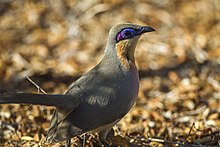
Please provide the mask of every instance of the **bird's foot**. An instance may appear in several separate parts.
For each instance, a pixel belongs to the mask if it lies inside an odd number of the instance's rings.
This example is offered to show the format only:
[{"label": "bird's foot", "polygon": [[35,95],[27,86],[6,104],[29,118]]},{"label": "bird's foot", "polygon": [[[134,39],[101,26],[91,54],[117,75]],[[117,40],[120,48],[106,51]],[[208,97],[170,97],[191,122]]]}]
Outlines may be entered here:
[{"label": "bird's foot", "polygon": [[71,145],[71,139],[70,139],[66,141],[66,147],[70,147]]},{"label": "bird's foot", "polygon": [[105,140],[106,141],[101,141],[102,145],[104,145],[104,147],[110,147],[110,144]]}]

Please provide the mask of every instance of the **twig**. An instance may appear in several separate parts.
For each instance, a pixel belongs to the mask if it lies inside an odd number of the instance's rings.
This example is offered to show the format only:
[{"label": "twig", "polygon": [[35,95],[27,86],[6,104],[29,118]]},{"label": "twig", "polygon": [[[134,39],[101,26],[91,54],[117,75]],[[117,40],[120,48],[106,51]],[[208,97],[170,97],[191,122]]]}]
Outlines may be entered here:
[{"label": "twig", "polygon": [[[169,144],[180,145],[188,145],[186,144],[184,144],[188,142],[184,141],[186,142],[175,142],[167,141],[162,139],[152,138],[148,138],[149,141],[157,142],[165,144],[165,143]],[[189,144],[191,147],[208,147],[206,145],[196,144]]]},{"label": "twig", "polygon": [[86,134],[84,132],[83,137],[83,147],[85,147],[86,139]]},{"label": "twig", "polygon": [[191,126],[189,131],[188,136],[190,136],[193,128],[195,126],[195,122],[193,122],[192,126]]},{"label": "twig", "polygon": [[40,92],[40,91],[45,94],[47,94],[45,91],[32,80],[27,76],[26,79],[27,77],[27,81],[28,80],[37,88],[38,92],[39,94]]},{"label": "twig", "polygon": [[[45,91],[32,80],[27,76],[26,75],[26,79],[34,85],[37,89],[37,93],[39,94],[41,92],[45,94],[47,94]],[[26,112],[32,105],[31,103],[28,108],[27,107]]]},{"label": "twig", "polygon": [[152,138],[148,138],[149,141],[152,141],[162,143],[174,144],[179,145],[183,145],[183,143],[174,142],[170,141],[162,140],[164,139]]},{"label": "twig", "polygon": [[113,128],[116,132],[118,134],[116,135],[124,136],[115,124]]}]

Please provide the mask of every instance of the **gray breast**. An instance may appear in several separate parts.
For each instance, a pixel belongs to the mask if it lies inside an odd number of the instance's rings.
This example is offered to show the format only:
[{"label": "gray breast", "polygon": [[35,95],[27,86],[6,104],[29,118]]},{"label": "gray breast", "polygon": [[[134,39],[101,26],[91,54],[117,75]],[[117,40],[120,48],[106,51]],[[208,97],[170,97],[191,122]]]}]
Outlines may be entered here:
[{"label": "gray breast", "polygon": [[130,110],[134,103],[138,92],[139,84],[138,74],[136,68],[132,67],[130,71],[123,73],[117,64],[113,69],[109,68],[103,69],[99,69],[99,67],[94,67],[96,68],[87,73],[90,75],[83,75],[73,86],[77,88],[72,88],[69,92],[76,95],[80,96],[81,103],[77,109],[73,112],[71,114],[67,119],[71,119],[72,124],[84,130],[89,130],[97,128],[98,126],[111,123],[124,116]]}]

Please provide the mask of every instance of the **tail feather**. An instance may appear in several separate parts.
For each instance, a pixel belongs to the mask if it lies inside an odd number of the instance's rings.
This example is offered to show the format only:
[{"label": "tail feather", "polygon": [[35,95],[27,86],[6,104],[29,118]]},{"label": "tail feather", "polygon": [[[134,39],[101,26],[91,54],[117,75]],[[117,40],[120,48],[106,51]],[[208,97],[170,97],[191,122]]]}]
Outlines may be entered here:
[{"label": "tail feather", "polygon": [[18,104],[32,104],[37,105],[54,106],[59,107],[70,108],[74,107],[79,104],[79,100],[75,98],[71,95],[52,94],[48,95],[49,94],[40,94],[22,93],[15,93],[13,94],[0,94],[0,104],[11,104],[9,103]]}]

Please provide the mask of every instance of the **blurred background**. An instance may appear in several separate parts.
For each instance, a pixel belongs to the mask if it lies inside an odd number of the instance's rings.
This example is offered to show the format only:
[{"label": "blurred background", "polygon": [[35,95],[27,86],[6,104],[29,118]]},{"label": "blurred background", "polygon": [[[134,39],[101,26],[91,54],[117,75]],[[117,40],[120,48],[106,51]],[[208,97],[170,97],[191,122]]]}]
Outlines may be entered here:
[{"label": "blurred background", "polygon": [[[158,31],[142,35],[136,50],[135,55],[140,77],[140,90],[136,105],[117,126],[119,131],[116,131],[116,135],[113,139],[113,144],[124,146],[144,145],[153,146],[194,144],[219,146],[220,135],[219,131],[220,123],[220,0],[171,0],[77,0],[0,0],[0,93],[13,92],[29,92],[36,93],[40,91],[27,77],[48,93],[64,93],[70,83],[74,81],[83,73],[90,69],[99,62],[104,52],[108,32],[113,25],[128,22],[143,25],[149,25]],[[21,105],[0,105],[0,144],[6,146],[13,146],[42,145],[44,140],[51,116],[53,107]],[[94,145],[97,141],[89,135],[86,143],[87,147]],[[75,139],[75,145],[82,143],[81,139]]]}]

